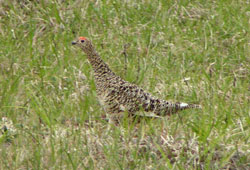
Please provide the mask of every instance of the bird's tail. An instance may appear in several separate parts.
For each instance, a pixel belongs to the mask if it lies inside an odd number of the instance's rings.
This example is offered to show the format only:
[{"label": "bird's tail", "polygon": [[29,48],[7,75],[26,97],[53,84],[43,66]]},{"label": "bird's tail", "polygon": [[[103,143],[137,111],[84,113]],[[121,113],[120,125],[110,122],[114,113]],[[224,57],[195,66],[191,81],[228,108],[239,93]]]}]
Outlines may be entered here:
[{"label": "bird's tail", "polygon": [[193,104],[181,103],[177,103],[176,107],[180,109],[181,110],[192,108],[202,109],[201,108],[203,107],[201,105],[197,104]]},{"label": "bird's tail", "polygon": [[[159,101],[162,102],[158,105],[154,105],[153,109],[150,111],[153,111],[156,115],[161,116],[170,115],[176,113],[181,110],[190,109],[200,109],[202,108],[201,105],[195,104],[189,104],[180,102],[174,103],[162,100]],[[152,104],[151,105],[152,107]]]}]

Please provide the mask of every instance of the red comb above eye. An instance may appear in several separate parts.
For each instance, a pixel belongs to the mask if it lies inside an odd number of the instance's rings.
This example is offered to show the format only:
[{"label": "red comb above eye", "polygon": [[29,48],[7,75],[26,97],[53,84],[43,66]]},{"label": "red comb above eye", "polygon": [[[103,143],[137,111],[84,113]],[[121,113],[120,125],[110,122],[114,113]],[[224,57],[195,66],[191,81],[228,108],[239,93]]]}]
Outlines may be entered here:
[{"label": "red comb above eye", "polygon": [[79,37],[79,40],[86,40],[86,38],[84,37]]}]

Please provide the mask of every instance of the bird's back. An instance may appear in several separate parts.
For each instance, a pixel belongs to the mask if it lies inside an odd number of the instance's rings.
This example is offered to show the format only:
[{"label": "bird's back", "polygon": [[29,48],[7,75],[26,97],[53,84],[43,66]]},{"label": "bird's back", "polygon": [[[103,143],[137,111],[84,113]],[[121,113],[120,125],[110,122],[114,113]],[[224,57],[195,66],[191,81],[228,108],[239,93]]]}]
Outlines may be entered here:
[{"label": "bird's back", "polygon": [[159,99],[153,96],[136,85],[128,82],[113,73],[113,72],[109,74],[100,72],[95,74],[95,81],[96,85],[97,93],[100,99],[105,106],[108,112],[113,113],[117,113],[121,112],[126,111],[131,114],[135,114],[139,110],[147,112],[152,112],[159,116],[168,115],[176,112],[183,109],[193,107],[193,108],[200,106],[196,105],[190,105],[183,103],[174,103]]}]

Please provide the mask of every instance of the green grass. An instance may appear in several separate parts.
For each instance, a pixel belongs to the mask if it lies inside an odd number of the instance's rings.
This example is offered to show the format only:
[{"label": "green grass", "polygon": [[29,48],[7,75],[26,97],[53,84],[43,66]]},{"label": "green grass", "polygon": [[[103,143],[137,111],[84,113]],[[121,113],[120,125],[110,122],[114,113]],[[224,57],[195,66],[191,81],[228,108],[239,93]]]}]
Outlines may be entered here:
[{"label": "green grass", "polygon": [[[207,1],[149,1],[70,1],[16,1],[6,0],[0,2],[0,169],[181,169],[221,169],[225,168],[246,169],[250,168],[249,146],[250,123],[249,110],[250,51],[249,44],[249,2],[245,0]],[[199,103],[203,106],[203,110],[187,110],[163,119],[151,120],[143,120],[137,125],[125,120],[120,126],[111,126],[100,118],[104,113],[97,100],[92,69],[81,51],[71,46],[71,41],[79,36],[85,36],[92,40],[98,52],[116,73],[128,81],[135,83],[158,97],[168,100]],[[125,46],[127,58],[123,53]]]}]

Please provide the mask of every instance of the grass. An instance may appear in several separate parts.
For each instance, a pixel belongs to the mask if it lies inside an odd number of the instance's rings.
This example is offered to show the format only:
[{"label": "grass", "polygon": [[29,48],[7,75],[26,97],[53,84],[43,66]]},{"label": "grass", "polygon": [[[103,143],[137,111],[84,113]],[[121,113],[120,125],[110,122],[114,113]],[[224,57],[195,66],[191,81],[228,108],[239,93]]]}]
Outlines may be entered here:
[{"label": "grass", "polygon": [[[242,0],[210,1],[149,1],[71,1],[12,1],[0,1],[0,126],[0,169],[181,169],[250,169],[249,148],[250,120],[249,113],[249,65],[250,61],[249,50],[249,1]],[[119,126],[111,126],[100,118],[104,111],[97,102],[92,69],[83,53],[71,46],[71,41],[80,35],[88,37],[93,41],[99,53],[115,72],[126,80],[135,83],[158,97],[168,100],[202,104],[203,110],[187,110],[163,119],[143,120],[137,125],[126,120]]]}]

